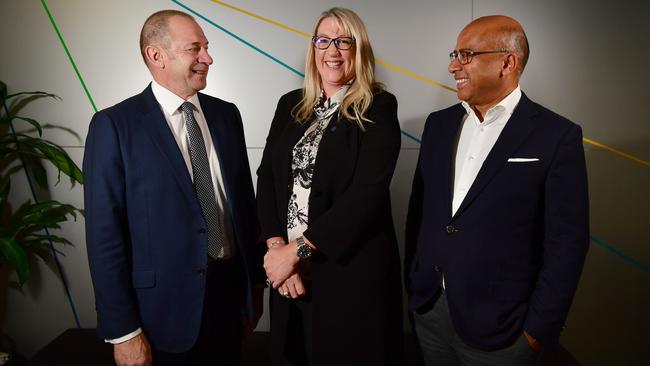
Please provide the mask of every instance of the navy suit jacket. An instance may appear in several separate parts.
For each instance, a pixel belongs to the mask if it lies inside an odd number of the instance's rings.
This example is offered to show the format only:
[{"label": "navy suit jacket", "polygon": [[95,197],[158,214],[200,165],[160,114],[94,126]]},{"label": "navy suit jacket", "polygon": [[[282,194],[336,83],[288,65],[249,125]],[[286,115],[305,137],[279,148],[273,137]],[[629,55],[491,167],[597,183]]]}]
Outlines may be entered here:
[{"label": "navy suit jacket", "polygon": [[[199,332],[203,310],[207,253],[206,224],[194,190],[191,178],[176,142],[149,85],[142,93],[95,114],[89,128],[83,164],[87,249],[95,294],[99,336],[106,339],[121,337],[141,327],[155,348],[168,352],[184,352],[194,344]],[[244,281],[246,312],[252,317],[251,284],[264,279],[258,245],[259,229],[255,211],[254,196],[241,117],[235,105],[200,93],[199,98],[219,159],[236,243],[238,261],[241,265]]]},{"label": "navy suit jacket", "polygon": [[[526,330],[545,347],[556,346],[578,283],[589,244],[587,179],[581,130],[579,126],[533,102],[524,95],[486,159],[469,191],[456,213],[452,217],[453,173],[457,138],[465,110],[460,104],[429,114],[423,134],[419,159],[414,179],[406,229],[406,279],[411,311],[416,311],[439,294],[441,273],[444,277],[451,318],[459,336],[469,345],[484,350],[495,350],[511,344]],[[508,162],[509,158],[540,159],[527,162]]]}]

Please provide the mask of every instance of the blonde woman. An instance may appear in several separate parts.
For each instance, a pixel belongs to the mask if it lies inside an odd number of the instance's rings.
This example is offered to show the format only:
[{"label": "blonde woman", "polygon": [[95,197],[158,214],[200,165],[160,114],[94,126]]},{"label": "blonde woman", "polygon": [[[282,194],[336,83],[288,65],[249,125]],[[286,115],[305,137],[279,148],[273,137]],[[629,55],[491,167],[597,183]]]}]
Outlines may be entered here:
[{"label": "blonde woman", "polygon": [[398,156],[401,142],[396,99],[374,80],[374,57],[364,24],[354,12],[341,8],[333,8],[323,13],[318,19],[307,51],[304,86],[285,95],[279,101],[267,140],[258,176],[258,209],[263,235],[269,248],[264,263],[269,283],[274,290],[271,295],[271,321],[272,351],[290,365],[396,365],[401,354],[402,334],[401,288],[398,250],[390,206],[389,186]]}]

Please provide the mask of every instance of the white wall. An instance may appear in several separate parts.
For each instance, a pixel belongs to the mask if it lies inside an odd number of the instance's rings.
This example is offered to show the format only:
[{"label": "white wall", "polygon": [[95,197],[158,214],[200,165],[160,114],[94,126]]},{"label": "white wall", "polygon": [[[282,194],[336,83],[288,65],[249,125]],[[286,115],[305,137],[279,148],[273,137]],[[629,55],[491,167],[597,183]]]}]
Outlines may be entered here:
[{"label": "white wall", "polygon": [[[339,4],[357,11],[367,24],[377,58],[451,87],[454,80],[447,74],[448,55],[461,28],[474,17],[499,13],[515,17],[525,26],[531,45],[531,58],[521,83],[523,90],[533,99],[582,125],[585,137],[621,150],[646,161],[650,160],[649,88],[650,30],[650,5],[642,0],[623,0],[600,5],[591,1],[530,0],[328,1],[270,1],[231,0],[227,3],[308,33],[320,11]],[[585,365],[638,364],[647,354],[650,299],[650,243],[647,225],[650,214],[650,167],[585,143],[589,167],[592,235],[637,261],[636,265],[593,242],[562,343]],[[31,115],[44,122],[71,128],[81,136],[81,141],[63,131],[47,130],[47,136],[63,146],[80,165],[83,154],[83,145],[89,121],[94,111],[40,1],[3,0],[0,4],[0,76],[12,90],[46,90],[62,96],[62,102],[40,101],[30,109]],[[176,2],[165,0],[115,1],[45,0],[98,109],[107,107],[143,90],[150,79],[138,50],[138,33],[145,18],[154,11],[167,8],[183,10]],[[242,112],[252,169],[257,167],[276,102],[283,93],[300,86],[302,78],[207,22],[198,18],[210,42],[213,63],[205,92],[236,103]],[[39,263],[33,280],[20,292],[9,289],[4,330],[18,342],[20,351],[30,356],[67,328],[75,326],[61,282],[47,265]],[[208,0],[183,0],[183,4],[301,72],[303,67],[307,38]],[[398,97],[400,122],[404,131],[419,138],[427,113],[457,102],[454,93],[382,66],[377,66],[378,78]],[[63,232],[76,245],[60,249],[66,255],[61,258],[82,327],[96,326],[92,289],[85,251],[83,218],[65,225]],[[418,144],[404,136],[400,158],[392,186],[395,219],[401,238],[413,170],[418,152]],[[54,198],[83,207],[81,186],[70,189],[65,181],[51,191]],[[29,196],[26,189],[13,195],[17,203]],[[258,330],[267,330],[269,320],[265,317]]]}]

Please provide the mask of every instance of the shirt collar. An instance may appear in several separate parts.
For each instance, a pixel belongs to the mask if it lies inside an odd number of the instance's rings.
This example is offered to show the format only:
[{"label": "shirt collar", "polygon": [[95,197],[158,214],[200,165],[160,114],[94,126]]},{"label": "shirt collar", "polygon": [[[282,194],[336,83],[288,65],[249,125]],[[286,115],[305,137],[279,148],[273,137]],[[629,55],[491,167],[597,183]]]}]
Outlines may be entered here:
[{"label": "shirt collar", "polygon": [[[507,114],[508,118],[513,113],[521,98],[522,94],[519,84],[513,91],[504,98],[496,105],[489,109],[486,113],[482,125],[486,125],[492,122],[502,115]],[[467,102],[463,101],[461,103],[469,115],[475,116],[475,112]],[[478,118],[475,118],[477,122],[478,124]]]},{"label": "shirt collar", "polygon": [[155,98],[165,113],[170,116],[179,111],[179,109],[184,102],[187,101],[191,103],[197,109],[202,112],[199,101],[198,97],[198,93],[196,93],[192,96],[186,100],[184,100],[169,90],[159,84],[153,79],[151,87]]}]

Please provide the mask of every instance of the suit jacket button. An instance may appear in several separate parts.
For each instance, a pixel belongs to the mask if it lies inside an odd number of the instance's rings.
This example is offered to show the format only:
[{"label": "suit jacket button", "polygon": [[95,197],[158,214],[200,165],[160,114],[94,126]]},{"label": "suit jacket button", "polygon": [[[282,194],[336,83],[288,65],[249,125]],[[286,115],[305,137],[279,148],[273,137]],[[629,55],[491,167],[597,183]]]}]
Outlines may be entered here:
[{"label": "suit jacket button", "polygon": [[206,229],[202,228],[196,231],[200,234],[202,234],[206,233]]},{"label": "suit jacket button", "polygon": [[448,234],[452,234],[458,231],[454,226],[454,225],[449,224],[451,225],[447,225],[445,229]]},{"label": "suit jacket button", "polygon": [[201,268],[197,270],[197,272],[200,276],[204,276],[206,272],[206,269],[205,268]]},{"label": "suit jacket button", "polygon": [[434,269],[436,272],[440,272],[440,267],[436,265],[435,267],[434,265]]}]

